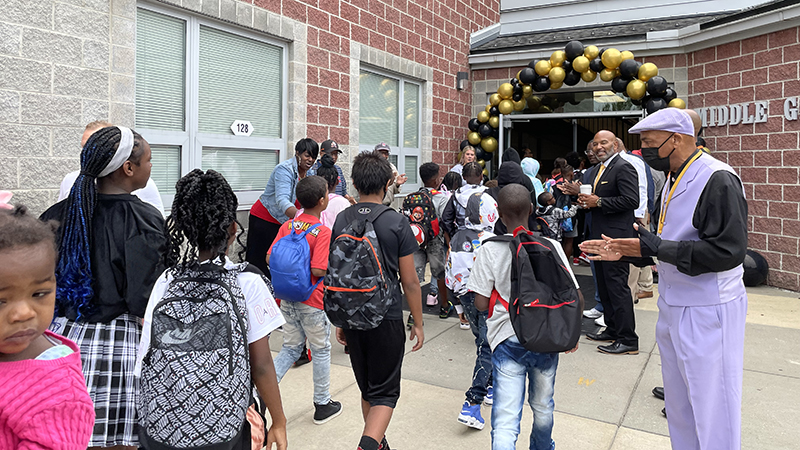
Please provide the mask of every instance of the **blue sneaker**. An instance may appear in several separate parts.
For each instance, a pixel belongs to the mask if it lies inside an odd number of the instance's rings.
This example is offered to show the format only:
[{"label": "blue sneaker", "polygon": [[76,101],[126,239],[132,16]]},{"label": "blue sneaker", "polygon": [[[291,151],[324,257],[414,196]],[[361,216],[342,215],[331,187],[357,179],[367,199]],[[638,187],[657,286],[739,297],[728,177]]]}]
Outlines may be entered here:
[{"label": "blue sneaker", "polygon": [[493,388],[494,387],[490,386],[487,389],[487,393],[484,398],[484,404],[488,405],[492,405],[493,403]]},{"label": "blue sneaker", "polygon": [[458,417],[459,422],[473,428],[480,430],[484,428],[485,423],[480,413],[480,404],[472,405],[468,402],[465,402]]}]

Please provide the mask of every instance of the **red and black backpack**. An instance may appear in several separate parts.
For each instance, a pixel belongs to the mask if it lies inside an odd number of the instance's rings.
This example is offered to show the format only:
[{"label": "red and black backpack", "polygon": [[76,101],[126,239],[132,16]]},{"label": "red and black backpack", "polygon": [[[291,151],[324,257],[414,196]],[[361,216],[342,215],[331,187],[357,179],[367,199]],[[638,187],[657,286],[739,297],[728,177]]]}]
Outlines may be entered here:
[{"label": "red and black backpack", "polygon": [[403,214],[408,218],[421,249],[425,248],[428,242],[440,234],[440,229],[438,216],[433,201],[433,194],[423,187],[418,191],[408,194],[404,200],[401,209]]}]

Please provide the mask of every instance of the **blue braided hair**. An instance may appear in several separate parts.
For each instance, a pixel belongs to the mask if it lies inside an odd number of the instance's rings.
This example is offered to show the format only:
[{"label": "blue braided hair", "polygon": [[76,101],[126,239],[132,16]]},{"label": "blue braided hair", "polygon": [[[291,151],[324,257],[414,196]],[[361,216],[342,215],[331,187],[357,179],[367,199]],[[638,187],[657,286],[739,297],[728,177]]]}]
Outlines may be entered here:
[{"label": "blue braided hair", "polygon": [[[94,294],[91,264],[92,228],[93,213],[97,203],[97,193],[96,180],[112,159],[119,145],[122,133],[119,128],[113,126],[100,129],[89,137],[80,155],[81,167],[80,173],[72,187],[63,210],[59,238],[59,256],[56,268],[57,283],[56,302],[56,315],[64,315],[68,310],[76,311],[78,320],[92,310],[91,304]],[[134,132],[134,151],[139,147],[139,152],[133,151],[129,160],[137,161],[141,156],[142,137]]]}]

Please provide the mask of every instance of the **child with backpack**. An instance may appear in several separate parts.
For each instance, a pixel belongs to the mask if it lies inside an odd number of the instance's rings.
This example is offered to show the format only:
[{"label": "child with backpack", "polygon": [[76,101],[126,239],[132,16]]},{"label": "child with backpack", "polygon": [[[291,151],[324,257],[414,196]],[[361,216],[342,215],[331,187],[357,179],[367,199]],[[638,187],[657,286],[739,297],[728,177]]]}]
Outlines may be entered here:
[{"label": "child with backpack", "polygon": [[169,230],[168,250],[164,257],[167,269],[158,279],[151,293],[144,319],[142,337],[134,372],[140,388],[137,404],[142,449],[151,450],[182,448],[218,448],[242,450],[251,448],[250,426],[245,415],[253,401],[253,385],[257,388],[273,421],[267,435],[267,449],[275,443],[279,449],[287,449],[286,422],[269,344],[269,333],[285,323],[273,297],[269,281],[258,268],[248,263],[235,264],[227,256],[230,246],[237,237],[237,197],[222,175],[212,170],[206,172],[196,169],[179,180],[167,225]]},{"label": "child with backpack", "polygon": [[419,248],[406,217],[381,204],[385,194],[394,180],[391,167],[386,159],[377,152],[363,152],[353,160],[352,175],[353,182],[361,201],[339,214],[332,230],[328,272],[325,278],[325,312],[336,327],[337,341],[349,347],[350,362],[361,394],[361,403],[365,426],[357,449],[365,450],[390,450],[385,434],[400,393],[401,367],[405,350],[405,332],[403,320],[401,284],[414,320],[409,339],[418,338],[411,351],[418,351],[424,343],[421,292],[412,254]]},{"label": "child with backpack", "polygon": [[467,202],[465,214],[465,229],[457,231],[450,241],[450,249],[446,271],[447,287],[453,291],[462,306],[470,328],[475,338],[477,356],[474,367],[471,387],[467,390],[465,402],[458,416],[458,421],[472,428],[483,429],[484,423],[480,410],[482,402],[491,405],[493,401],[492,382],[491,350],[486,335],[486,323],[487,313],[476,309],[474,303],[474,293],[467,291],[467,284],[474,261],[475,252],[484,240],[494,236],[492,231],[498,218],[497,205],[493,198],[482,199],[482,193],[476,192],[470,196]]},{"label": "child with backpack", "polygon": [[543,206],[536,208],[536,213],[537,217],[545,220],[550,231],[548,236],[561,243],[564,230],[562,225],[564,221],[575,216],[578,210],[577,205],[571,205],[568,210],[561,209],[556,206],[556,200],[552,193],[548,192],[541,193],[537,200]]},{"label": "child with backpack", "polygon": [[328,184],[321,176],[310,176],[299,181],[295,192],[304,212],[282,226],[267,255],[267,261],[270,267],[276,297],[280,300],[280,309],[287,322],[283,327],[284,342],[280,352],[275,359],[275,366],[279,382],[301,354],[306,338],[312,355],[314,393],[313,398],[315,410],[313,418],[315,424],[324,424],[342,413],[342,404],[330,398],[330,324],[323,310],[323,279],[327,270],[331,230],[320,222],[320,215],[328,207]]},{"label": "child with backpack", "polygon": [[7,211],[5,199],[0,198],[0,402],[0,449],[72,449],[87,448],[95,421],[94,405],[88,393],[82,372],[79,350],[74,342],[48,331],[54,312],[56,294],[56,277],[55,273],[57,254],[54,232],[58,224],[41,222],[27,212],[27,208],[19,205]]},{"label": "child with backpack", "polygon": [[466,287],[475,294],[475,305],[478,310],[488,310],[487,335],[492,353],[494,399],[492,409],[492,450],[506,450],[516,447],[522,413],[522,400],[526,396],[525,381],[528,377],[528,401],[533,411],[534,420],[530,438],[530,450],[551,450],[555,444],[552,437],[554,403],[553,398],[558,352],[575,352],[580,334],[582,303],[577,284],[561,247],[557,242],[544,238],[535,238],[526,228],[533,208],[526,187],[514,183],[504,187],[498,194],[499,215],[513,235],[498,236],[484,241],[479,249]]}]

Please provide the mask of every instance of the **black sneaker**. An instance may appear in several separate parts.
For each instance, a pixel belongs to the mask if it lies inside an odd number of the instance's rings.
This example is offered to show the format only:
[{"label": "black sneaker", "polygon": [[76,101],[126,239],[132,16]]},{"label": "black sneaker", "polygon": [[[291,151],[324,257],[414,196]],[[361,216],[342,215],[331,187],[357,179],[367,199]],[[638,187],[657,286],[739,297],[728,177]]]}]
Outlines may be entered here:
[{"label": "black sneaker", "polygon": [[341,403],[336,401],[330,400],[327,404],[323,405],[315,404],[315,411],[313,419],[315,424],[320,425],[325,423],[332,419],[341,414],[343,409]]},{"label": "black sneaker", "polygon": [[304,346],[300,356],[293,365],[297,367],[307,364],[311,362],[310,353],[306,346]]},{"label": "black sneaker", "polygon": [[408,317],[407,324],[407,326],[406,324],[408,330],[411,330],[414,325],[415,322],[414,321],[413,316],[409,315]]},{"label": "black sneaker", "polygon": [[379,450],[391,450],[389,446],[385,436],[384,436],[379,446]]},{"label": "black sneaker", "polygon": [[453,304],[451,303],[453,302],[448,301],[445,307],[441,307],[440,309],[439,318],[442,319],[446,319],[451,316],[455,309]]}]

